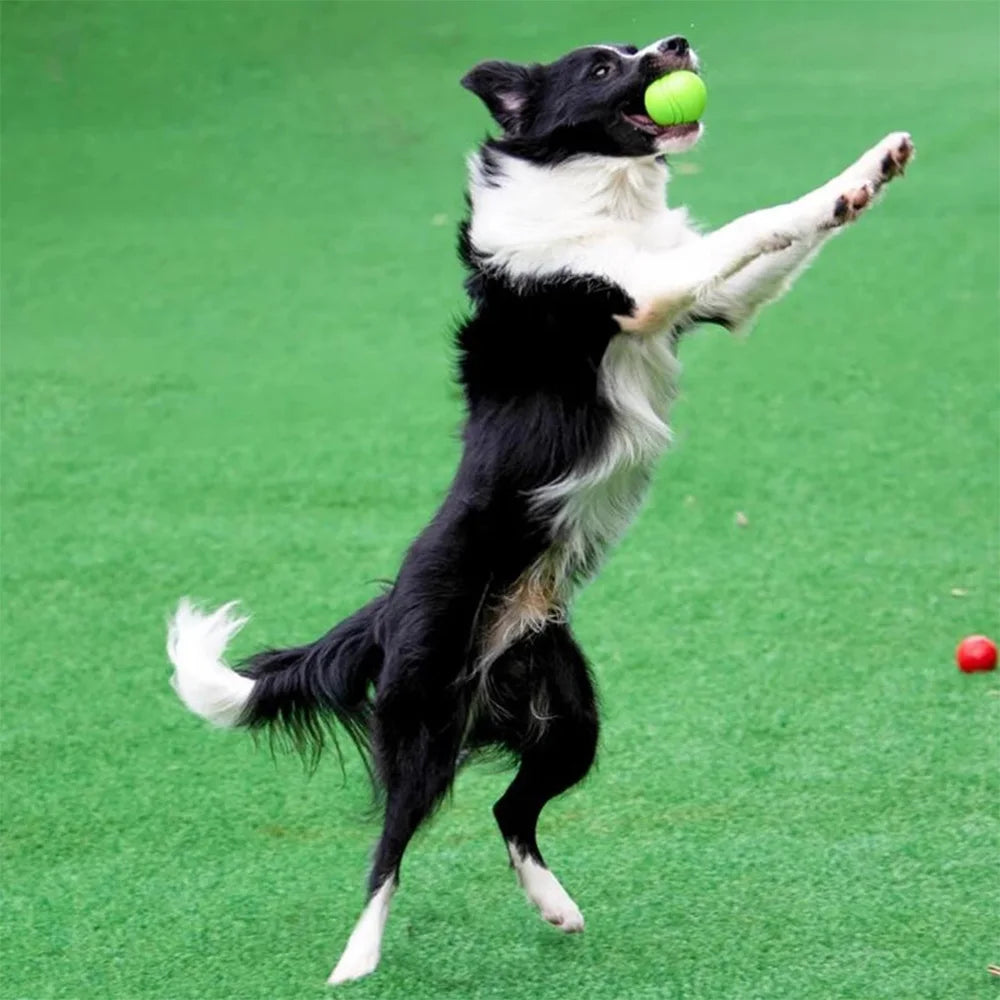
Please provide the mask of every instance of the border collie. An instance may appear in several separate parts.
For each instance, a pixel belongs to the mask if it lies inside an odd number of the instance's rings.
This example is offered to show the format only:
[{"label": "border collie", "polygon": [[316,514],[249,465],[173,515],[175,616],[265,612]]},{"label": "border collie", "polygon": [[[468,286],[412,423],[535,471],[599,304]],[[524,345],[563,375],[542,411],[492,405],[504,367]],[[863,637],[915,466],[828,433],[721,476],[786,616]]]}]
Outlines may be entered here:
[{"label": "border collie", "polygon": [[182,600],[168,631],[174,688],[189,709],[219,726],[268,727],[307,750],[318,751],[334,725],[344,727],[366,755],[384,805],[384,824],[371,867],[366,905],[328,982],[350,981],[375,970],[404,850],[452,785],[458,765],[478,750],[501,747],[520,763],[494,813],[520,885],[543,919],[567,933],[584,929],[583,915],[542,858],[535,827],[544,804],[580,781],[592,766],[598,741],[598,713],[590,670],[568,624],[571,600],[636,514],[649,484],[651,468],[671,440],[667,416],[678,378],[677,345],[683,333],[701,322],[744,328],[762,306],[782,294],[829,237],[866,210],[883,184],[901,173],[914,152],[907,133],[891,133],[837,177],[795,201],[748,214],[707,235],[694,229],[684,209],[666,207],[667,155],[689,150],[702,136],[701,123],[660,127],[642,112],[647,84],[673,69],[699,70],[688,40],[674,35],[644,47],[603,43],[578,49],[546,66],[487,61],[470,70],[461,84],[482,99],[503,134],[486,140],[469,160],[468,215],[458,238],[472,310],[456,335],[466,410],[461,461],[441,508],[411,546],[391,587],[312,644],[258,653],[232,670],[222,661],[226,644],[244,622],[229,604],[208,615]]}]

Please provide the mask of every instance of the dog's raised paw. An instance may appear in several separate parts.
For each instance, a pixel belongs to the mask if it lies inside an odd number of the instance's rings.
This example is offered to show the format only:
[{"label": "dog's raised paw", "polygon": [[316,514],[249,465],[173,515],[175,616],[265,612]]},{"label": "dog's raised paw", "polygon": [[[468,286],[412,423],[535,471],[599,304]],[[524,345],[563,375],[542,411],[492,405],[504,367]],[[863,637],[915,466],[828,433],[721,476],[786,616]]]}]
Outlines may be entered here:
[{"label": "dog's raised paw", "polygon": [[870,182],[877,193],[884,184],[904,173],[906,168],[915,156],[915,146],[909,133],[900,131],[891,133],[861,156],[855,164],[842,174],[836,183],[850,185]]},{"label": "dog's raised paw", "polygon": [[915,155],[915,148],[911,136],[903,131],[889,135],[882,145],[882,155],[880,163],[881,175],[880,179],[883,183],[904,174],[906,167]]},{"label": "dog's raised paw", "polygon": [[870,204],[874,197],[876,187],[870,182],[865,182],[857,187],[844,192],[835,200],[832,219],[829,224],[830,228],[838,227],[856,219],[861,212]]}]

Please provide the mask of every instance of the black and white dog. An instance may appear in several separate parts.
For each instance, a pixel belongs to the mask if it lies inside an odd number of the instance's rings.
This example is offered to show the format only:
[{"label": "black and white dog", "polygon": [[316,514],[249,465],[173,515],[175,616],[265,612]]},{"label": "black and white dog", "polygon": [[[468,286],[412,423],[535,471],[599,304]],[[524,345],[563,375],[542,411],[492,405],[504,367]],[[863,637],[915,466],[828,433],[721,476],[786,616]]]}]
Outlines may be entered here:
[{"label": "black and white dog", "polygon": [[683,152],[699,141],[701,123],[660,128],[643,114],[643,91],[652,80],[674,69],[698,70],[698,60],[685,39],[675,35],[642,48],[605,44],[583,47],[548,65],[480,64],[461,83],[482,99],[503,132],[470,158],[469,215],[459,237],[473,311],[459,331],[460,375],[467,407],[463,454],[451,488],[432,521],[412,545],[390,588],[312,644],[256,654],[234,671],[223,664],[223,650],[242,622],[229,605],[204,615],[184,600],[170,626],[168,644],[176,691],[191,710],[219,726],[272,727],[306,747],[320,748],[329,724],[343,725],[369,756],[384,802],[384,827],[375,851],[366,906],[329,981],[337,984],[373,972],[406,844],[449,789],[460,762],[480,748],[503,747],[520,761],[516,776],[493,809],[519,882],[544,919],[567,933],[583,930],[582,913],[544,862],[536,840],[536,824],[544,804],[581,780],[592,766],[598,739],[598,717],[589,667],[568,626],[573,592],[590,576],[636,514],[649,483],[651,467],[671,440],[666,417],[678,377],[677,344],[684,331],[703,321],[738,329],[785,290],[830,235],[858,216],[914,154],[908,134],[893,132],[832,181],[789,203],[749,214],[705,236],[692,228],[685,211],[665,205],[666,155]]}]

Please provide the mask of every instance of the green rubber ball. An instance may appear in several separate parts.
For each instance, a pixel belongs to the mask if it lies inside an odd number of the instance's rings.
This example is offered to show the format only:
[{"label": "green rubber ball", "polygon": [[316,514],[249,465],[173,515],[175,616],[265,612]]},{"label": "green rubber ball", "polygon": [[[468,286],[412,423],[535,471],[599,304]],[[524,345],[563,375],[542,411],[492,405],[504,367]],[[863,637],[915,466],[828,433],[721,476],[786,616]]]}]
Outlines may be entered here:
[{"label": "green rubber ball", "polygon": [[701,78],[695,73],[685,70],[678,70],[658,79],[648,86],[644,95],[644,105],[649,116],[656,124],[665,126],[696,122],[704,112],[707,100],[707,90]]}]

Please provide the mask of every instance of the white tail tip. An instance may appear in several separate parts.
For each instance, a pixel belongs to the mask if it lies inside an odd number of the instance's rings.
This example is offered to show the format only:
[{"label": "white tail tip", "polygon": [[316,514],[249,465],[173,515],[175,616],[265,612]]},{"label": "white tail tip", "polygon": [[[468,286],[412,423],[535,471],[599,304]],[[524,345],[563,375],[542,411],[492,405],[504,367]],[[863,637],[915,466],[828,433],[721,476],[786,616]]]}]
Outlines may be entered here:
[{"label": "white tail tip", "polygon": [[191,711],[219,727],[232,727],[238,723],[253,688],[253,681],[231,670],[223,661],[225,646],[249,619],[236,615],[236,602],[229,602],[208,615],[183,598],[168,628],[167,651],[175,669],[171,684],[180,698]]}]

